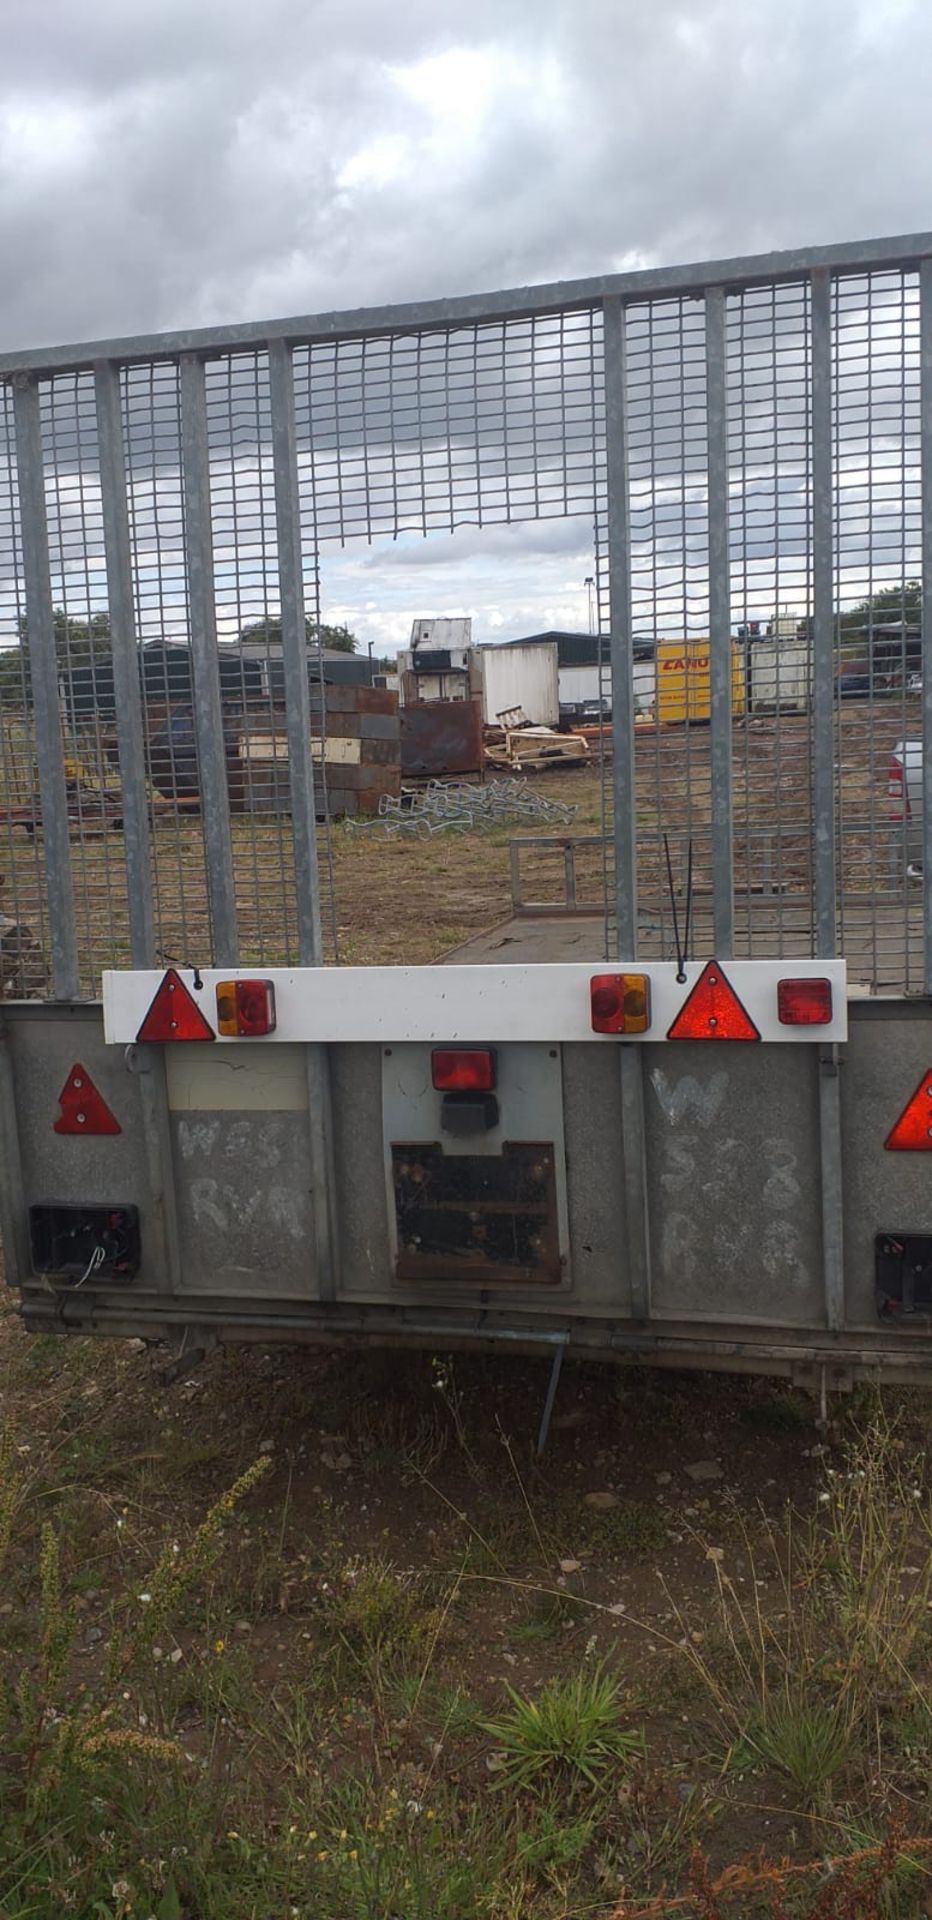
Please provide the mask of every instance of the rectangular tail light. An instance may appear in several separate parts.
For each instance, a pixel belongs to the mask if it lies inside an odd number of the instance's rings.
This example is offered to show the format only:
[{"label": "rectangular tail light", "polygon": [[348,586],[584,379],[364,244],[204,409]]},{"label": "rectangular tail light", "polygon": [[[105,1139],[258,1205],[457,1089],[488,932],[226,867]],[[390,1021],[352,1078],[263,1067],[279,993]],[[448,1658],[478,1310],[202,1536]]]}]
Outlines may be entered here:
[{"label": "rectangular tail light", "polygon": [[592,1031],[610,1034],[629,1034],[646,1032],[650,1024],[650,983],[647,975],[631,973],[602,973],[591,977],[590,984],[590,1012]]},{"label": "rectangular tail light", "polygon": [[491,1092],[496,1088],[496,1050],[487,1048],[464,1049],[433,1049],[431,1057],[433,1087],[443,1092]]},{"label": "rectangular tail light", "polygon": [[276,1022],[274,986],[271,981],[259,979],[242,979],[219,982],[216,989],[218,1032],[224,1037],[262,1037],[275,1031]]},{"label": "rectangular tail light", "polygon": [[829,1024],[833,1017],[833,999],[831,982],[825,978],[782,979],[778,984],[778,1016],[781,1026],[811,1026]]}]

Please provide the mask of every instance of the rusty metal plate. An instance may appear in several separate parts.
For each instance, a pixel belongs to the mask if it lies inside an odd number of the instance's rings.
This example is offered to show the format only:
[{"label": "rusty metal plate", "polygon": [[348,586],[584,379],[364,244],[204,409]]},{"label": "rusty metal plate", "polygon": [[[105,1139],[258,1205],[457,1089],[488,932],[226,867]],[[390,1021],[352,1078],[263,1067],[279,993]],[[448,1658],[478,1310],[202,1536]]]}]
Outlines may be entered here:
[{"label": "rusty metal plate", "polygon": [[553,1143],[505,1143],[500,1156],[445,1154],[440,1144],[392,1146],[392,1170],[398,1245],[396,1273],[399,1280],[457,1280],[481,1283],[557,1284],[561,1278],[555,1157]]},{"label": "rusty metal plate", "polygon": [[442,775],[480,772],[483,764],[483,729],[481,703],[477,698],[472,700],[424,702],[405,706],[400,710],[401,733],[401,767],[403,777],[437,777]]}]

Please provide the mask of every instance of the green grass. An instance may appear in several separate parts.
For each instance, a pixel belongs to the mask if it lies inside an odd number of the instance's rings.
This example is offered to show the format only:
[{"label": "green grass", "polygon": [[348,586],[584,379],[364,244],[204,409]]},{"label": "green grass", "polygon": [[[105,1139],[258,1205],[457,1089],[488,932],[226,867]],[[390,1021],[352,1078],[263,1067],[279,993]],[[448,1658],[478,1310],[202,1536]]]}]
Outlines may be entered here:
[{"label": "green grass", "polygon": [[499,1783],[517,1790],[566,1784],[572,1792],[586,1782],[591,1788],[601,1784],[609,1771],[621,1770],[644,1752],[643,1732],[622,1725],[621,1691],[618,1679],[603,1667],[583,1669],[547,1682],[533,1699],[508,1688],[509,1707],[500,1718],[484,1725],[500,1754]]},{"label": "green grass", "polygon": [[[745,1506],[716,1516],[723,1561],[704,1562],[701,1541],[668,1542],[666,1507],[638,1489],[603,1514],[566,1489],[600,1483],[576,1472],[581,1447],[611,1460],[619,1429],[640,1432],[645,1403],[700,1434],[718,1417],[700,1387],[593,1384],[584,1432],[556,1430],[543,1470],[532,1466],[518,1424],[539,1383],[462,1360],[438,1390],[427,1356],[405,1364],[225,1354],[190,1397],[150,1391],[147,1358],[85,1342],[34,1351],[23,1337],[5,1377],[10,1426],[0,1452],[0,1514],[8,1534],[0,1641],[0,1917],[13,1920],[289,1920],[497,1920],[612,1920],[622,1895],[636,1920],[668,1920],[665,1902],[687,1900],[693,1848],[711,1849],[710,1874],[760,1847],[762,1807],[770,1853],[816,1864],[786,1887],[785,1914],[803,1920],[827,1886],[865,1920],[919,1920],[930,1861],[916,1836],[932,1832],[931,1517],[915,1489],[929,1413],[917,1406],[911,1435],[885,1435],[874,1425],[823,1457],[830,1502],[784,1523]],[[754,1900],[737,1889],[719,1920],[771,1919],[769,1891]],[[909,1828],[881,1860],[889,1804],[909,1808]],[[784,1453],[782,1409],[756,1446]],[[317,1465],[323,1450],[352,1455],[345,1475]],[[273,1454],[237,1480],[269,1435]],[[629,1611],[609,1619],[621,1576]],[[557,1589],[559,1558],[581,1561]],[[612,1664],[597,1665],[596,1645],[613,1647]]]},{"label": "green grass", "polygon": [[826,1805],[836,1778],[843,1770],[852,1750],[852,1732],[839,1708],[816,1701],[786,1697],[772,1701],[752,1720],[729,1756],[729,1764],[738,1771],[770,1769],[790,1781],[805,1806],[815,1808]]}]

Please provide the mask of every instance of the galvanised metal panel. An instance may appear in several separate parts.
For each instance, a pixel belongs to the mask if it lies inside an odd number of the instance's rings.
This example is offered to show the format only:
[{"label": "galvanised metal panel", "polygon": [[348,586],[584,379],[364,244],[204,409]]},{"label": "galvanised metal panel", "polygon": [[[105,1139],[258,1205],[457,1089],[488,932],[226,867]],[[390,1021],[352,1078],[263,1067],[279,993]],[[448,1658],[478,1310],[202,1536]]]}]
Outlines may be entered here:
[{"label": "galvanised metal panel", "polygon": [[652,1262],[651,1304],[654,1314],[696,1322],[735,1322],[775,1328],[824,1326],[818,1101],[814,1053],[735,1045],[714,1047],[690,1042],[667,1049],[645,1049],[645,1103]]},{"label": "galvanised metal panel", "polygon": [[207,1293],[262,1300],[272,1311],[275,1302],[320,1296],[320,1275],[315,1269],[313,1208],[310,1190],[310,1142],[307,1111],[247,1110],[248,1091],[244,1091],[242,1109],[234,1112],[206,1109],[172,1115],[172,1140],[175,1162],[184,1291],[193,1295]]},{"label": "galvanised metal panel", "polygon": [[[113,1205],[136,1204],[140,1210],[142,1265],[135,1290],[170,1291],[171,1276],[165,1241],[165,1210],[172,1205],[171,1184],[161,1195],[152,1177],[152,1144],[143,1100],[162,1070],[160,1059],[146,1061],[146,1050],[137,1050],[133,1065],[148,1068],[147,1073],[128,1071],[122,1050],[105,1046],[100,1008],[18,1008],[3,1015],[12,1080],[18,1155],[22,1183],[17,1205],[24,1225],[32,1204]],[[59,1097],[74,1064],[81,1063],[123,1129],[119,1135],[106,1137],[61,1136],[52,1131],[59,1114]],[[13,1280],[7,1248],[7,1281]]]},{"label": "galvanised metal panel", "polygon": [[[932,1233],[932,1152],[886,1151],[884,1141],[927,1070],[932,1069],[932,1005],[927,1002],[853,1002],[848,1045],[843,1049],[841,1070],[845,1240],[845,1325],[872,1331],[879,1328],[874,1299],[874,1239],[879,1232]],[[887,1344],[913,1344],[928,1337],[919,1323],[912,1329],[907,1325],[885,1330]]]}]

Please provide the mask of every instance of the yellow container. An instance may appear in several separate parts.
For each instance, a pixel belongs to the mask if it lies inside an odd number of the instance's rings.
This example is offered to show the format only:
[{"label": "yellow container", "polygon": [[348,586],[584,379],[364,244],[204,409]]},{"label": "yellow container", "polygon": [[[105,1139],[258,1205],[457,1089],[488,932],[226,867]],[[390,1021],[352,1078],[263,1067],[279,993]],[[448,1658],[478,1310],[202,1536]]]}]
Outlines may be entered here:
[{"label": "yellow container", "polygon": [[[662,725],[709,722],[711,709],[710,672],[710,647],[707,639],[684,642],[661,641],[656,648],[657,721]],[[743,662],[738,647],[732,642],[732,715],[739,715],[744,711],[745,695]]]}]

